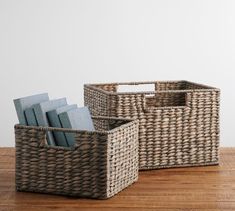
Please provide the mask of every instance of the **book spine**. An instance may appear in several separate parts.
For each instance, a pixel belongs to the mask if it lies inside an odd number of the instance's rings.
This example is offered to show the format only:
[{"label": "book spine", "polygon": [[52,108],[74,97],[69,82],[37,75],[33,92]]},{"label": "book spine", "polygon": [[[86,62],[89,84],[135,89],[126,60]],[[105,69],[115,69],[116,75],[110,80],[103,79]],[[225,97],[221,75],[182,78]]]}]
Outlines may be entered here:
[{"label": "book spine", "polygon": [[[71,130],[72,126],[70,122],[69,117],[67,112],[65,112],[60,114],[59,113],[59,118],[63,128],[70,128]],[[70,133],[66,132],[65,135],[69,146],[74,146],[75,142],[75,135],[74,133]]]},{"label": "book spine", "polygon": [[26,115],[25,117],[25,115],[22,107],[23,107],[20,101],[20,99],[16,99],[15,101],[14,99],[14,103],[17,115],[19,120],[19,124],[26,125],[27,125]]},{"label": "book spine", "polygon": [[27,125],[32,126],[38,126],[38,125],[35,114],[33,108],[30,108],[26,109],[24,113],[25,113],[26,118],[27,122]]},{"label": "book spine", "polygon": [[[45,122],[43,115],[43,112],[40,107],[41,106],[36,105],[35,107],[34,105],[34,109],[33,107],[35,113],[36,119],[38,123],[39,126],[47,126],[49,125],[45,125],[44,121]],[[46,133],[48,146],[49,145],[55,146],[55,143],[53,135],[51,131],[47,131]]]},{"label": "book spine", "polygon": [[[49,111],[51,112],[47,112],[47,116],[49,124],[49,126],[58,128],[62,128],[62,126],[58,116],[56,112],[54,111]],[[53,134],[55,139],[56,145],[61,146],[67,147],[68,145],[67,140],[66,142],[66,137],[64,132],[56,131],[54,131]]]}]

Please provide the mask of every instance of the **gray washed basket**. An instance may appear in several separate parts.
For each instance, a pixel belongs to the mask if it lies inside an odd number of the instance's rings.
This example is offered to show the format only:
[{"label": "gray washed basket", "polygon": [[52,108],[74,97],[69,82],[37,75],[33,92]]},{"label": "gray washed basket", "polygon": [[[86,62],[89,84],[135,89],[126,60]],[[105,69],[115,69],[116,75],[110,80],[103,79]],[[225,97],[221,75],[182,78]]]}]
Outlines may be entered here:
[{"label": "gray washed basket", "polygon": [[[138,120],[131,121],[126,119],[101,117],[92,117],[97,131],[92,132],[57,128],[35,127],[19,125],[15,125],[16,159],[16,189],[19,191],[25,191],[46,193],[59,194],[73,196],[95,198],[105,199],[111,197],[134,182],[138,180]],[[46,140],[46,131],[53,131],[72,132],[76,134],[76,143],[74,147],[70,148],[52,146],[48,146]]]},{"label": "gray washed basket", "polygon": [[[218,164],[219,130],[219,97],[220,93],[219,89],[187,81],[155,81],[151,82],[112,83],[98,84],[88,84],[84,85],[84,97],[85,105],[88,105],[93,115],[116,116],[116,117],[135,118],[139,119],[139,165],[140,169],[153,169],[175,167],[211,165]],[[153,84],[156,91],[146,92],[126,92],[122,93],[118,92],[118,86],[125,85],[139,85],[142,84]]]}]

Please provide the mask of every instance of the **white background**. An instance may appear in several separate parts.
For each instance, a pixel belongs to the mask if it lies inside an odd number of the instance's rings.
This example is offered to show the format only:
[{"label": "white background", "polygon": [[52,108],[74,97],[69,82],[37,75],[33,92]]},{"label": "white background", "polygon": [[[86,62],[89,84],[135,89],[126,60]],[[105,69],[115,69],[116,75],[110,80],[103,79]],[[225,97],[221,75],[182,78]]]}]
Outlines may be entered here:
[{"label": "white background", "polygon": [[77,0],[71,1],[63,0],[0,0],[0,89],[1,95],[0,112],[0,146],[14,146],[14,134],[13,125],[18,122],[12,100],[16,98],[43,92],[48,92],[51,98],[67,97],[69,103],[83,104],[83,84],[93,82],[134,81],[153,80],[174,80],[183,79],[203,83],[221,88],[221,146],[235,146],[235,26],[235,1],[231,0],[118,0]]}]

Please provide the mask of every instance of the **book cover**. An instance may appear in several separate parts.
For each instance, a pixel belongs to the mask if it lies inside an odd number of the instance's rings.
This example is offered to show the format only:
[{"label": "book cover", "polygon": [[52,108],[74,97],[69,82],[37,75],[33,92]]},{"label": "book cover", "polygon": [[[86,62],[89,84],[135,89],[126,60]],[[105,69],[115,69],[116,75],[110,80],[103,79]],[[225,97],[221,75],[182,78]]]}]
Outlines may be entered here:
[{"label": "book cover", "polygon": [[35,114],[33,108],[29,108],[25,109],[25,116],[27,121],[27,125],[32,126],[38,126],[38,125]]},{"label": "book cover", "polygon": [[47,101],[49,100],[49,97],[47,93],[41,93],[43,94],[39,94],[25,97],[16,99],[13,100],[15,107],[16,111],[19,121],[20,124],[24,125],[28,125],[27,118],[26,120],[25,112],[24,112],[26,109],[31,107],[32,105]]},{"label": "book cover", "polygon": [[[74,109],[59,114],[59,118],[63,128],[67,128],[80,130],[84,130],[93,131],[95,130],[91,116],[90,112],[88,108],[89,107],[82,107]],[[75,143],[75,134],[71,133],[65,133],[66,138],[68,142],[69,146],[73,146]]]},{"label": "book cover", "polygon": [[[47,118],[46,113],[47,112],[60,107],[67,105],[67,103],[66,98],[62,98],[60,99],[52,100],[33,105],[32,107],[34,111],[38,125],[41,126],[49,126],[49,123]],[[55,145],[55,141],[53,135],[51,131],[48,131],[47,134],[47,140],[49,145]]]},{"label": "book cover", "polygon": [[[77,108],[77,105],[75,104],[71,105],[68,105],[61,107],[58,108],[47,112],[46,114],[48,119],[49,125],[49,126],[53,127],[62,128],[62,126],[58,115],[61,113]],[[66,137],[64,132],[57,131],[53,131],[53,134],[55,139],[56,145],[61,146],[68,146],[68,141],[67,143]]]}]

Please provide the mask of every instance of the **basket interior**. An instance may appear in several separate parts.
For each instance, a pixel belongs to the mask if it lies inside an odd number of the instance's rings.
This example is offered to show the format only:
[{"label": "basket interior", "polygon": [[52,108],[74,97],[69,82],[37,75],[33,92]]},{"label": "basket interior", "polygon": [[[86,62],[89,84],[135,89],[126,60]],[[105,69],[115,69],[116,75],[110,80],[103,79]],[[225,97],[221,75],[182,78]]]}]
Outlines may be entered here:
[{"label": "basket interior", "polygon": [[93,122],[96,130],[101,131],[106,130],[104,131],[108,131],[118,127],[131,121],[131,120],[114,119],[102,119],[93,117]]}]

